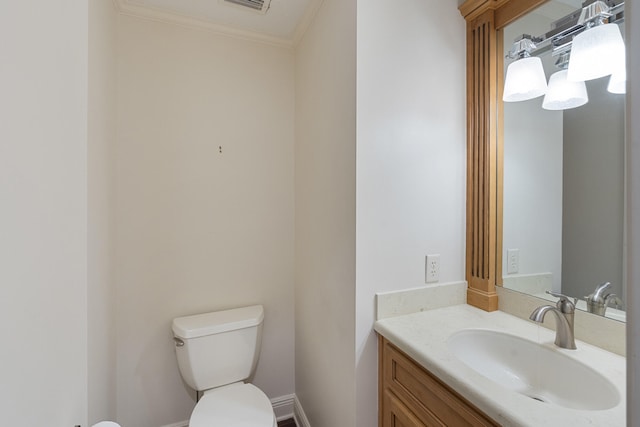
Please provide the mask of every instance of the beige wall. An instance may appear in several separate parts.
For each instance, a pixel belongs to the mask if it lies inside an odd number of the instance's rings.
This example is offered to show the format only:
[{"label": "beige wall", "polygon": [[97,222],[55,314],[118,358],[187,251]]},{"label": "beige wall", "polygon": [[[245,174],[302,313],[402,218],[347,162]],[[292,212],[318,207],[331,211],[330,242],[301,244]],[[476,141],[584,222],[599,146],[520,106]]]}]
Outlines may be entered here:
[{"label": "beige wall", "polygon": [[169,326],[174,317],[259,303],[265,305],[265,322],[261,356],[254,382],[272,398],[294,393],[293,318],[293,267],[294,175],[293,126],[294,108],[293,55],[290,50],[219,36],[206,32],[121,15],[119,20],[118,109],[118,139],[116,151],[116,209],[117,403],[118,421],[125,426],[155,427],[188,419],[195,403],[194,395],[180,379]]},{"label": "beige wall", "polygon": [[357,148],[357,266],[356,311],[357,417],[355,425],[362,427],[375,426],[377,421],[377,355],[376,336],[372,329],[375,318],[375,293],[425,286],[425,255],[440,254],[440,282],[464,281],[465,158],[465,23],[453,2],[426,2],[422,0],[358,1]]},{"label": "beige wall", "polygon": [[113,152],[116,136],[116,48],[117,14],[112,0],[90,0],[89,4],[88,89],[88,190],[88,244],[87,251],[88,273],[87,291],[88,355],[88,411],[89,425],[101,420],[115,419],[115,334],[113,266],[113,193],[112,189],[113,173]]},{"label": "beige wall", "polygon": [[70,426],[87,423],[87,262],[86,258],[87,232],[87,1],[0,1],[0,63],[0,335],[3,341],[0,350],[0,414],[2,426]]},{"label": "beige wall", "polygon": [[355,29],[356,9],[355,0],[325,0],[316,17],[297,49],[296,56],[296,289],[295,293],[296,327],[296,393],[312,427],[354,426],[355,421],[355,357],[354,353],[355,289],[355,99],[356,58]]}]

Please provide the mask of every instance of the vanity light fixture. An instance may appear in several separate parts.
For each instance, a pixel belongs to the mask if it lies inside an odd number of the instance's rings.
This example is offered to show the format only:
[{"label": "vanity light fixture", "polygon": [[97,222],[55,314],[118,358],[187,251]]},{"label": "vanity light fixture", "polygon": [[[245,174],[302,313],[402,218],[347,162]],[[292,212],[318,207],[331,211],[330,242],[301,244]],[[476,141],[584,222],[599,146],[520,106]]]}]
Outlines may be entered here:
[{"label": "vanity light fixture", "polygon": [[[551,30],[539,36],[523,35],[516,39],[506,58],[516,60],[507,67],[503,98],[504,102],[514,102],[528,100],[544,94],[543,109],[560,110],[579,107],[589,101],[584,81],[611,75],[608,90],[613,93],[624,93],[626,84],[625,57],[625,47],[618,24],[624,21],[624,1],[614,0],[585,0],[582,7],[551,24]],[[541,61],[539,55],[550,50],[558,59],[555,64],[562,70],[552,75],[547,86]]]},{"label": "vanity light fixture", "polygon": [[613,74],[620,62],[624,62],[624,57],[625,47],[618,24],[611,23],[598,25],[592,27],[577,35],[573,40],[571,52],[572,56],[569,63],[568,74],[568,79],[574,81],[584,81],[598,78]]},{"label": "vanity light fixture", "polygon": [[520,39],[516,41],[508,57],[517,60],[508,65],[506,75],[503,96],[503,101],[508,102],[517,102],[532,99],[544,95],[547,89],[547,82],[540,57],[530,56],[530,51],[537,47],[529,35],[523,35]]},{"label": "vanity light fixture", "polygon": [[584,81],[574,82],[567,80],[567,67],[570,60],[570,51],[568,50],[559,54],[555,64],[561,70],[551,75],[548,85],[548,89],[543,100],[542,108],[549,110],[564,110],[578,107],[588,103],[588,96],[586,86]]},{"label": "vanity light fixture", "polygon": [[622,71],[618,72],[614,72],[611,76],[608,84],[607,91],[614,94],[626,94],[626,70],[622,68]]},{"label": "vanity light fixture", "polygon": [[543,101],[542,108],[549,110],[564,110],[578,107],[588,103],[588,96],[586,86],[584,81],[574,82],[567,80],[567,70],[561,70],[551,75],[549,80],[548,89]]},{"label": "vanity light fixture", "polygon": [[626,59],[624,54],[622,58],[618,63],[614,71],[611,75],[607,89],[609,93],[618,94],[626,94]]},{"label": "vanity light fixture", "polygon": [[601,0],[595,0],[582,8],[577,24],[583,26],[583,30],[574,37],[571,45],[572,57],[569,63],[568,78],[573,81],[583,81],[595,79],[613,74],[624,63],[625,45],[618,25],[610,22],[616,19],[616,8],[612,1],[612,7]]}]

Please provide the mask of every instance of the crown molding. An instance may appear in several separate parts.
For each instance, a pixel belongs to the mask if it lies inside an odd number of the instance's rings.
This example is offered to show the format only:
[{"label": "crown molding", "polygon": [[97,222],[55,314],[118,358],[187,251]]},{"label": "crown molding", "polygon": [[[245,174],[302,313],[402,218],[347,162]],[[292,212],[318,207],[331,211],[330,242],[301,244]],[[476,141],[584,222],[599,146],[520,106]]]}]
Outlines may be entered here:
[{"label": "crown molding", "polygon": [[298,24],[294,32],[292,42],[292,44],[295,48],[300,43],[309,27],[310,27],[322,5],[325,0],[313,0],[307,8],[302,18]]},{"label": "crown molding", "polygon": [[[113,0],[119,13],[144,19],[198,29],[208,31],[218,35],[256,42],[289,49],[294,48],[294,43],[292,39],[270,36],[256,32],[234,28],[214,23],[206,20],[190,17],[156,8],[134,5],[127,3],[126,0]],[[321,3],[323,0],[315,0],[305,14],[304,19],[309,14],[308,10],[316,3]],[[301,26],[296,27],[296,34]]]}]

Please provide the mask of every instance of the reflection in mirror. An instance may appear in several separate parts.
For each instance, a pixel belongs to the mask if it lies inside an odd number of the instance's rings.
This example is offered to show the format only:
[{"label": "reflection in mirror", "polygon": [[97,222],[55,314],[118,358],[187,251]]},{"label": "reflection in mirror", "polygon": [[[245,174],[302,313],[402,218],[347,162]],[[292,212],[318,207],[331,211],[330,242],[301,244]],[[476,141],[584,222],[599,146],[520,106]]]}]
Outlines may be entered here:
[{"label": "reflection in mirror", "polygon": [[[589,100],[563,110],[550,110],[543,108],[543,96],[524,101],[504,103],[504,137],[503,283],[505,287],[554,300],[544,292],[550,290],[581,299],[577,307],[624,321],[624,240],[624,95],[611,93],[607,90],[609,75],[585,82]],[[505,55],[514,58],[511,42],[527,34],[544,35],[554,28],[553,23],[582,8],[580,0],[555,0],[547,3],[507,26],[504,30]],[[549,46],[531,55],[541,58],[546,79],[567,65],[568,56],[563,57],[563,52]],[[506,59],[505,68],[513,61]],[[609,282],[608,286],[597,286]]]}]

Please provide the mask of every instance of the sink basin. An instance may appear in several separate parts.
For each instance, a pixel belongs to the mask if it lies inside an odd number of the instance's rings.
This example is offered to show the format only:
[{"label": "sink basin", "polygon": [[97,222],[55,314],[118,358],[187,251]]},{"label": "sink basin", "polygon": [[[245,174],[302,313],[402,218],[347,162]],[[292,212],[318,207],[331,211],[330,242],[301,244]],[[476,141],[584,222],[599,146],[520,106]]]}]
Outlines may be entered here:
[{"label": "sink basin", "polygon": [[606,378],[590,367],[567,356],[563,352],[576,350],[556,350],[522,338],[493,330],[465,329],[450,336],[447,343],[450,350],[458,359],[483,376],[509,389],[538,401],[573,409],[586,410],[605,410],[616,406],[620,401],[620,396],[614,385]]}]

